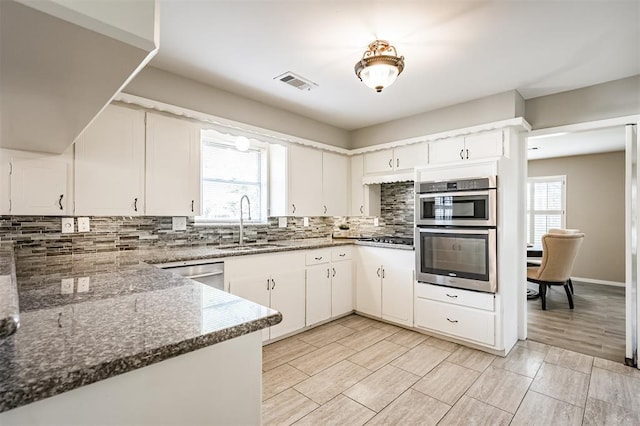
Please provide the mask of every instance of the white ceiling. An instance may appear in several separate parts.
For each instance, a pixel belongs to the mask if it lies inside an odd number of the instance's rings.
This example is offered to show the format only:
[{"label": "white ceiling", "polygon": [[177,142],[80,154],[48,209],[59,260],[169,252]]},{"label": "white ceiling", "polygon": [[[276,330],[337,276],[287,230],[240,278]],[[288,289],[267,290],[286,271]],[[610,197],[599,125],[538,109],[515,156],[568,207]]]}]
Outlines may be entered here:
[{"label": "white ceiling", "polygon": [[528,159],[532,160],[579,155],[602,153],[607,152],[620,151],[625,149],[625,126],[618,126],[587,131],[532,137],[528,137]]},{"label": "white ceiling", "polygon": [[[160,0],[160,50],[151,65],[345,129],[351,130],[510,90],[516,89],[527,99],[640,74],[640,1],[591,1],[569,0],[539,1],[326,1],[226,1]],[[354,74],[354,65],[361,57],[367,45],[376,38],[389,40],[405,58],[405,69],[394,85],[378,94],[361,83]],[[299,91],[272,78],[289,70],[316,83],[320,86],[312,91]]]}]

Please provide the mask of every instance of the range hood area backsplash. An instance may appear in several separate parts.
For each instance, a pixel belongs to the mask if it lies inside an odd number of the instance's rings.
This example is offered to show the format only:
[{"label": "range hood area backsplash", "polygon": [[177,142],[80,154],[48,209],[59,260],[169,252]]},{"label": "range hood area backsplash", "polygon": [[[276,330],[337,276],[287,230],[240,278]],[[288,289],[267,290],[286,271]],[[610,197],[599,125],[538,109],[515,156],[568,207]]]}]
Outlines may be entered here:
[{"label": "range hood area backsplash", "polygon": [[[48,216],[0,216],[0,243],[12,242],[21,256],[49,256],[153,248],[165,248],[191,246],[211,246],[230,244],[238,241],[239,225],[195,226],[192,218],[187,219],[187,231],[172,231],[172,217],[91,217],[91,232],[85,233],[61,234],[61,218]],[[373,217],[311,217],[308,227],[303,226],[303,218],[288,217],[287,228],[278,228],[278,218],[270,218],[267,225],[246,225],[245,237],[248,242],[258,242],[310,238],[321,238],[340,233],[339,224],[347,223],[350,227],[349,236],[377,236],[386,235],[411,237],[413,230],[413,182],[381,184],[381,214],[378,227],[373,227]]]}]

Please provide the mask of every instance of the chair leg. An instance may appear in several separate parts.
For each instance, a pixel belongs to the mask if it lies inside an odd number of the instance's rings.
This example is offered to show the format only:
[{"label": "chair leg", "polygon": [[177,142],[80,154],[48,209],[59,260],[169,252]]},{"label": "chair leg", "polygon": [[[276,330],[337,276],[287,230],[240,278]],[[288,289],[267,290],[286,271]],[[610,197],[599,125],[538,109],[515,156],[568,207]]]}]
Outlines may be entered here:
[{"label": "chair leg", "polygon": [[572,290],[571,292],[568,282],[569,284],[569,280],[564,286],[567,296],[570,308],[570,309],[574,309],[574,304],[572,296]]},{"label": "chair leg", "polygon": [[574,289],[572,282],[572,281],[570,278],[568,281],[568,284],[572,294],[573,295],[575,294]]},{"label": "chair leg", "polygon": [[546,310],[546,293],[547,285],[542,283],[539,283],[539,294],[541,298],[542,310]]}]

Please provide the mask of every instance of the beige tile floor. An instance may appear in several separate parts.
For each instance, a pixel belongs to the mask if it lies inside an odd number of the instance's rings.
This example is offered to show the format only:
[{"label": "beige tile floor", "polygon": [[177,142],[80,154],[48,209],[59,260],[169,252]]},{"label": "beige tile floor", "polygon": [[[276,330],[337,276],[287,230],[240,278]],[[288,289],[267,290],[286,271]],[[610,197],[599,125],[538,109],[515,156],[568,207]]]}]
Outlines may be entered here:
[{"label": "beige tile floor", "polygon": [[262,415],[264,424],[347,425],[555,425],[640,425],[640,371],[611,361],[536,342],[519,342],[506,358],[499,357],[356,315],[352,315],[264,347],[263,352],[263,398]]}]

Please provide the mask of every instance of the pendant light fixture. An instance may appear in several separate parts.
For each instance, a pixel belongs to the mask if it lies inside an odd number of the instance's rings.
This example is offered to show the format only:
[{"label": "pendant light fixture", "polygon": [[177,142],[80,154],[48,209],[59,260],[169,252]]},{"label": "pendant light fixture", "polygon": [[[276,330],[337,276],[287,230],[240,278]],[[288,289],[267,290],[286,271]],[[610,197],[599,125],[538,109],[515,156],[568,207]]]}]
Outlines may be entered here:
[{"label": "pendant light fixture", "polygon": [[364,53],[362,59],[355,64],[355,72],[358,78],[366,85],[379,93],[385,88],[393,84],[397,77],[404,69],[404,56],[398,57],[396,49],[387,41],[381,40],[377,40],[369,44],[368,49]]}]

